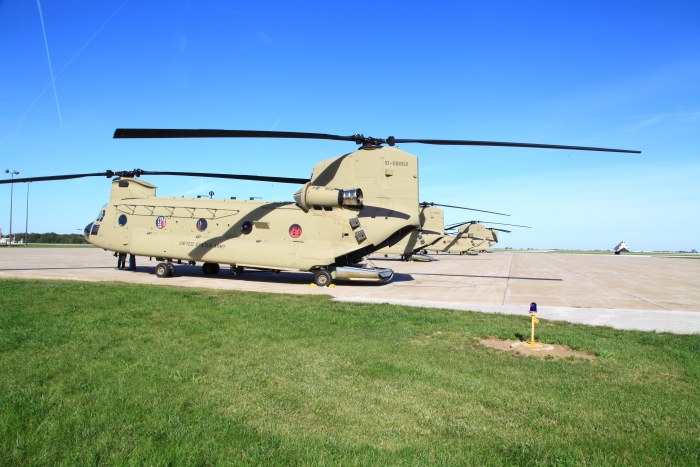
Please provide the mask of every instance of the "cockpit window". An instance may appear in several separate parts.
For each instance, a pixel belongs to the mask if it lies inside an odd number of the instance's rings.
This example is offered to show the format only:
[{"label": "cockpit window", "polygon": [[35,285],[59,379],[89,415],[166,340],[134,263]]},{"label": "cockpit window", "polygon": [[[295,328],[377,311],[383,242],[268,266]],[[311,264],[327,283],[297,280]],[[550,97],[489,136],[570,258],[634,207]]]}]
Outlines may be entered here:
[{"label": "cockpit window", "polygon": [[92,227],[91,231],[91,235],[97,235],[99,230],[99,224],[93,224]]},{"label": "cockpit window", "polygon": [[100,222],[104,220],[105,214],[105,209],[102,209],[99,214],[96,220],[98,222]]}]

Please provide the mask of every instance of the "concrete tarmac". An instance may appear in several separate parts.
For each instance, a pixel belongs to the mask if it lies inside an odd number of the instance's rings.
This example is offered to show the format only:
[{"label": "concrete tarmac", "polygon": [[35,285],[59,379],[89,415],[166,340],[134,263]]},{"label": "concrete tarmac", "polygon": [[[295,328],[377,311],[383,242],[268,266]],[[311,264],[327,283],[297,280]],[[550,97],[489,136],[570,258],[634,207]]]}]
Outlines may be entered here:
[{"label": "concrete tarmac", "polygon": [[160,279],[154,275],[155,262],[139,256],[136,272],[116,270],[116,258],[109,252],[94,248],[32,248],[14,247],[0,250],[0,277],[97,281],[119,281],[135,283],[283,293],[332,295],[336,300],[370,303],[385,303],[526,315],[530,302],[537,302],[541,318],[618,328],[680,333],[700,333],[700,268],[700,261],[692,259],[631,256],[502,252],[475,256],[433,255],[438,260],[430,263],[402,262],[397,259],[378,257],[371,259],[377,266],[392,268],[395,272],[394,280],[387,284],[340,283],[333,289],[309,287],[314,277],[309,273],[283,273],[276,276],[269,272],[247,271],[239,278],[234,278],[224,265],[216,277],[204,276],[199,266],[177,265],[176,277]]}]

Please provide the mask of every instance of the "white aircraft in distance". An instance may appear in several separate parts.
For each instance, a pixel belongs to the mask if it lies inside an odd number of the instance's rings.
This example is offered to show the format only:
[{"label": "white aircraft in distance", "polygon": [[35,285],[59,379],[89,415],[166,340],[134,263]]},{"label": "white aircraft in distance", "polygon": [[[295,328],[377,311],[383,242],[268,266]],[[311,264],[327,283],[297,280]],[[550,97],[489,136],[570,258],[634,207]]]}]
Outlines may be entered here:
[{"label": "white aircraft in distance", "polygon": [[614,247],[614,255],[618,255],[622,252],[628,252],[630,251],[628,246],[625,241],[621,241],[618,245]]}]

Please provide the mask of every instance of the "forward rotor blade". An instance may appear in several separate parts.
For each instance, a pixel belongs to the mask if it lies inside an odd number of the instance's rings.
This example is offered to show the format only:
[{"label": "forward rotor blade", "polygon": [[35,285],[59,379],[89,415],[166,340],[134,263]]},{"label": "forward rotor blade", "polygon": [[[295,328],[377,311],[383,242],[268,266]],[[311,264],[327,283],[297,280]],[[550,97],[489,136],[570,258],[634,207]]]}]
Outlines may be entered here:
[{"label": "forward rotor blade", "polygon": [[542,149],[552,149],[573,150],[590,151],[607,152],[628,153],[641,154],[641,151],[633,150],[614,149],[593,147],[571,146],[562,145],[540,144],[526,143],[504,142],[482,141],[460,140],[445,140],[423,139],[393,139],[393,143],[415,143],[435,145],[473,146],[509,147],[533,148]]},{"label": "forward rotor blade", "polygon": [[224,137],[235,138],[270,138],[311,139],[349,141],[359,144],[374,146],[385,144],[392,146],[398,143],[413,143],[437,145],[482,146],[513,147],[548,149],[581,150],[588,151],[631,153],[638,154],[642,151],[589,147],[543,144],[483,141],[465,140],[410,139],[397,139],[392,136],[385,138],[366,137],[361,134],[346,136],[318,133],[275,131],[241,130],[204,129],[139,129],[117,128],[113,137],[117,139],[128,138],[220,138]]},{"label": "forward rotor blade", "polygon": [[475,211],[494,214],[496,215],[507,216],[511,216],[508,214],[506,214],[488,211],[470,208],[447,205],[434,203],[430,202],[424,202],[420,204],[422,205],[420,206],[436,206],[453,208],[460,209]]},{"label": "forward rotor blade", "polygon": [[301,139],[316,139],[346,141],[357,142],[358,137],[363,138],[359,135],[345,136],[317,133],[274,131],[240,130],[199,129],[129,129],[117,128],[113,136],[115,139],[132,138],[221,138],[225,137],[232,138],[278,138]]},{"label": "forward rotor blade", "polygon": [[188,176],[214,178],[232,179],[258,181],[267,182],[297,184],[304,184],[310,181],[310,179],[281,177],[274,177],[250,175],[223,174],[211,173],[183,172],[161,171],[141,171],[140,174],[145,175],[160,175],[183,176]]},{"label": "forward rotor blade", "polygon": [[0,180],[0,184],[19,183],[42,181],[54,181],[61,180],[74,179],[88,177],[97,177],[99,176],[108,178],[113,176],[115,172],[108,171],[98,173],[78,174],[63,175],[53,176],[35,177],[23,178],[16,178],[13,180]]},{"label": "forward rotor blade", "polygon": [[143,175],[157,175],[188,176],[229,179],[247,180],[267,182],[297,184],[304,184],[311,180],[307,178],[270,177],[268,176],[225,174],[188,172],[152,171],[146,171],[139,169],[135,169],[132,171],[122,171],[116,172],[109,170],[99,173],[77,174],[24,178],[19,178],[4,180],[0,180],[0,184],[18,183],[44,181],[52,181],[72,179],[88,177],[105,177],[110,178],[114,176],[127,177],[137,177]]}]

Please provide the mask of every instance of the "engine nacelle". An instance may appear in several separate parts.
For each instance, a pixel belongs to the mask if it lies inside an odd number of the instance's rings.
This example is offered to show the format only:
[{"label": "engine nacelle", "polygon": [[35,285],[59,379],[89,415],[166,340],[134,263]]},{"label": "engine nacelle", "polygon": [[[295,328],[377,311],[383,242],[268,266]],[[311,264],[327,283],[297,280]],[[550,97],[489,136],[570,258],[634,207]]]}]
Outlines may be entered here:
[{"label": "engine nacelle", "polygon": [[363,204],[363,197],[362,190],[358,188],[356,189],[344,190],[330,187],[320,186],[312,186],[307,182],[302,188],[294,194],[294,199],[299,206],[306,211],[316,206],[320,208],[324,207],[338,207],[342,206],[351,207],[361,207]]}]

